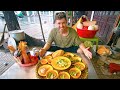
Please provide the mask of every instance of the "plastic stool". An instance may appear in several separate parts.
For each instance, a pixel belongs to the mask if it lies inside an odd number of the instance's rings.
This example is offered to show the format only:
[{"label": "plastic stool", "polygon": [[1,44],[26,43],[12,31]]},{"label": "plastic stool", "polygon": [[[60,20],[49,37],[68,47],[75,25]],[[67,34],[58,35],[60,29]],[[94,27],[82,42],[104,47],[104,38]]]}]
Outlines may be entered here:
[{"label": "plastic stool", "polygon": [[89,41],[96,42],[96,52],[98,48],[99,37],[98,39],[98,37],[90,38],[86,38],[80,37],[80,40],[83,41]]}]

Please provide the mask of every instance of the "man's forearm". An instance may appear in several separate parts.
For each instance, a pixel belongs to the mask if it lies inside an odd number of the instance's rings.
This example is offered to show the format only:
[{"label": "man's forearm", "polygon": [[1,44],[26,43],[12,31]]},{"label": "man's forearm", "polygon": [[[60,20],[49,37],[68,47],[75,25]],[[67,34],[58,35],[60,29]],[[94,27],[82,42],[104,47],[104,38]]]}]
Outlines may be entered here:
[{"label": "man's forearm", "polygon": [[79,46],[79,47],[82,49],[83,53],[86,48],[82,42]]},{"label": "man's forearm", "polygon": [[90,47],[86,48],[83,43],[82,43],[79,45],[80,49],[78,49],[78,52],[82,52],[80,51],[81,49],[83,53],[90,59],[92,59],[92,53],[88,50],[89,48]]},{"label": "man's forearm", "polygon": [[49,49],[51,45],[48,43],[46,43],[43,48],[43,49],[47,51]]}]

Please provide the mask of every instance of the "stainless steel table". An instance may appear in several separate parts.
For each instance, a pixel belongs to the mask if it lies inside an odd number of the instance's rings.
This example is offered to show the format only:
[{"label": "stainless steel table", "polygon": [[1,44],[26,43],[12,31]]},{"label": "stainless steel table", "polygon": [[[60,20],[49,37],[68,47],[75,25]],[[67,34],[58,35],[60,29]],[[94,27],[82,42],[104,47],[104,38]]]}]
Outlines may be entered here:
[{"label": "stainless steel table", "polygon": [[[18,63],[13,64],[7,71],[5,71],[0,77],[0,79],[37,79],[35,71],[36,66],[24,67],[19,66]],[[88,66],[88,79],[98,79],[97,75],[93,66],[90,60],[85,57],[84,54],[81,53],[80,55],[83,59],[84,61]],[[51,53],[52,52],[47,52],[46,55]]]}]

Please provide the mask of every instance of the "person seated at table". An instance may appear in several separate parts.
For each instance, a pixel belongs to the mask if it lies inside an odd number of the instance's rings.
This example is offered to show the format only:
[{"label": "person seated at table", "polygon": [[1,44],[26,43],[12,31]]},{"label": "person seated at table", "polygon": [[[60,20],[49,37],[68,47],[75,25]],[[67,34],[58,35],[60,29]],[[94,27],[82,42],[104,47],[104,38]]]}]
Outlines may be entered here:
[{"label": "person seated at table", "polygon": [[[92,58],[92,54],[88,49],[90,48],[85,48],[84,44],[80,41],[79,36],[78,36],[76,31],[71,27],[67,26],[67,22],[66,13],[64,12],[58,12],[60,13],[56,13],[54,22],[56,27],[52,29],[49,35],[48,39],[46,43],[43,47],[44,48],[41,48],[39,52],[40,52],[40,56],[43,57],[45,55],[46,51],[55,51],[61,49],[67,52],[79,53],[83,52],[90,60]],[[54,41],[54,46],[53,44]]]}]

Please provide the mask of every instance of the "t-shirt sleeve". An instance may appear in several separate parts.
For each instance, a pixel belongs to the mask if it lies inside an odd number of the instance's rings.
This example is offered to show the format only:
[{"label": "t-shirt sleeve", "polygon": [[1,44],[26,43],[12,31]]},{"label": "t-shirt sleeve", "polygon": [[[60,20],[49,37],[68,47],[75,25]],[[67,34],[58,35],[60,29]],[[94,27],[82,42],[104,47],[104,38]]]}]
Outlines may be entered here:
[{"label": "t-shirt sleeve", "polygon": [[77,34],[76,32],[75,42],[75,46],[77,46],[81,44],[82,43],[78,35]]},{"label": "t-shirt sleeve", "polygon": [[54,29],[52,29],[50,33],[48,38],[47,43],[52,44],[53,40],[54,36],[53,38],[54,34]]}]

